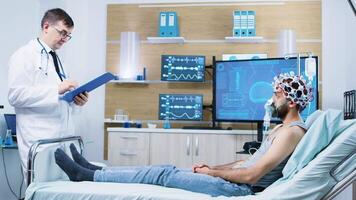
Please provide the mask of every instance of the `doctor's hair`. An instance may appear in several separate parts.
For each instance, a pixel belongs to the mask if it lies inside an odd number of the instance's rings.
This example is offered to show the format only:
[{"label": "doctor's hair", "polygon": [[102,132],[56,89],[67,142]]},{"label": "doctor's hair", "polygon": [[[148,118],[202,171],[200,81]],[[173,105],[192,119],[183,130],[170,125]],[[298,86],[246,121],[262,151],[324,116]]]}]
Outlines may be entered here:
[{"label": "doctor's hair", "polygon": [[73,27],[74,25],[74,23],[71,17],[63,10],[59,8],[55,8],[47,11],[45,13],[41,21],[41,27],[42,29],[46,21],[47,22],[52,25],[55,24],[60,21],[63,21],[64,25],[69,28]]}]

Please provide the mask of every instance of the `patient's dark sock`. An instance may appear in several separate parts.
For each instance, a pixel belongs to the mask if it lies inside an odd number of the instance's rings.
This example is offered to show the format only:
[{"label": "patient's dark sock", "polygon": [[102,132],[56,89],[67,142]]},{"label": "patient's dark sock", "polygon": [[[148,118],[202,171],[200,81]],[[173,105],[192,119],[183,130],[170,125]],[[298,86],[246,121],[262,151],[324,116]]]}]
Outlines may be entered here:
[{"label": "patient's dark sock", "polygon": [[71,181],[93,181],[94,174],[94,170],[87,169],[79,165],[72,160],[63,150],[59,149],[57,149],[54,154],[55,154],[55,160],[57,164],[68,176]]},{"label": "patient's dark sock", "polygon": [[70,150],[73,158],[75,162],[82,166],[82,167],[93,170],[101,170],[102,168],[102,167],[94,165],[88,162],[77,150],[74,144],[72,144],[74,143],[70,144]]}]

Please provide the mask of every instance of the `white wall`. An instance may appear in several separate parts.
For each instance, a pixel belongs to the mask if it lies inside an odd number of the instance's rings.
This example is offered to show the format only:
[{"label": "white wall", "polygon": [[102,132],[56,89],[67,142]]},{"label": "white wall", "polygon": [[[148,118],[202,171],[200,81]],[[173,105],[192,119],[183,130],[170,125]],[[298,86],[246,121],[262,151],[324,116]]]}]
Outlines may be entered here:
[{"label": "white wall", "polygon": [[[351,8],[346,0],[323,0],[322,3],[322,55],[323,58],[322,63],[323,67],[322,80],[322,94],[323,109],[334,108],[339,109],[343,109],[343,92],[349,90],[356,89],[356,39],[355,35],[356,31],[356,17],[352,11]],[[352,200],[352,185],[336,197],[336,200]]]},{"label": "white wall", "polygon": [[[10,1],[2,1],[0,8],[0,23],[2,27],[1,30],[0,45],[1,43],[0,52],[0,105],[4,105],[5,109],[0,111],[0,134],[3,138],[5,131],[5,124],[2,113],[13,113],[14,111],[9,105],[7,101],[7,91],[8,89],[7,84],[8,60],[12,53],[19,47],[24,45],[38,33],[40,29],[39,17],[40,3],[36,0],[12,0]],[[4,157],[0,154],[0,199],[12,200],[16,199],[11,193],[5,180],[4,165],[5,164],[11,187],[12,187],[17,196],[19,194],[21,179],[21,175],[20,162],[17,150],[11,149],[3,149]]]},{"label": "white wall", "polygon": [[356,57],[354,52],[356,51],[356,39],[355,35],[356,31],[356,17],[352,11],[351,8],[346,0],[323,0],[322,3],[322,50],[323,58],[322,63],[323,67],[322,80],[322,94],[323,109],[332,108],[343,109],[343,92],[347,90],[356,89]]},{"label": "white wall", "polygon": [[[18,48],[26,44],[30,40],[38,33],[40,29],[39,16],[38,17],[39,9],[39,3],[35,0],[30,0],[26,1],[20,0],[14,0],[12,1],[5,1],[1,3],[0,10],[0,23],[2,26],[1,30],[0,45],[1,43],[0,52],[0,105],[5,105],[5,109],[0,112],[14,112],[12,108],[9,105],[7,99],[7,82],[8,62],[9,58],[14,51]],[[31,7],[31,10],[26,8]]]},{"label": "white wall", "polygon": [[[82,83],[99,75],[105,72],[106,48],[106,3],[99,0],[95,1],[78,0],[76,1],[67,0],[66,3],[68,12],[72,16],[75,23],[75,28],[72,41],[67,45],[65,55],[66,63],[70,68],[70,72],[73,78]],[[83,108],[80,117],[76,117],[76,132],[83,137],[85,145],[85,156],[91,160],[99,161],[103,162],[103,140],[105,88],[101,87],[91,93],[88,104]]]}]

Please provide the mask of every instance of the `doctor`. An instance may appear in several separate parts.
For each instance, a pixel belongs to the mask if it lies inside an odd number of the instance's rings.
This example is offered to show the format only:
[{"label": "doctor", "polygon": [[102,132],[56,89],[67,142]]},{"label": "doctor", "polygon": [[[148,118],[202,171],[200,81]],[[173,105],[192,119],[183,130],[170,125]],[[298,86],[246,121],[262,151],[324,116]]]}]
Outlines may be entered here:
[{"label": "doctor", "polygon": [[26,45],[17,50],[10,58],[9,65],[8,81],[9,85],[8,99],[10,104],[14,107],[17,119],[17,140],[22,166],[25,173],[27,166],[27,161],[29,149],[34,142],[41,139],[45,139],[61,137],[74,134],[74,129],[71,116],[76,106],[82,106],[88,101],[88,93],[82,94],[75,97],[74,103],[70,103],[60,100],[60,96],[69,91],[77,87],[77,83],[68,79],[64,66],[56,53],[64,44],[70,40],[74,25],[73,21],[69,15],[63,9],[55,8],[47,11],[41,21],[41,31],[39,37],[32,40]]}]

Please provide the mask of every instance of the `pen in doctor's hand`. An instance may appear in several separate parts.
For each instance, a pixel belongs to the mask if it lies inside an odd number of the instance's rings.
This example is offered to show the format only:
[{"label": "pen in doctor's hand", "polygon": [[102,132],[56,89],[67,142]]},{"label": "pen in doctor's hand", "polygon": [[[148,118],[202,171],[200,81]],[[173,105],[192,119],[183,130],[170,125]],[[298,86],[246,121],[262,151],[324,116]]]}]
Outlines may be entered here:
[{"label": "pen in doctor's hand", "polygon": [[58,87],[58,92],[59,94],[63,94],[68,91],[70,91],[76,88],[78,85],[75,81],[65,80],[59,84]]}]

